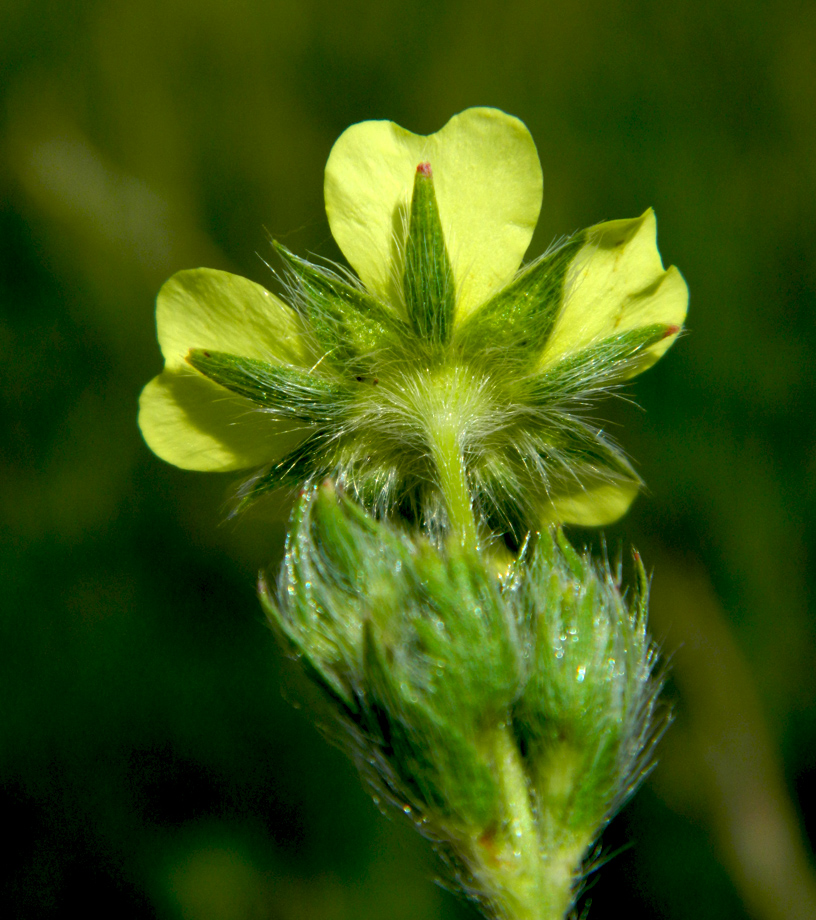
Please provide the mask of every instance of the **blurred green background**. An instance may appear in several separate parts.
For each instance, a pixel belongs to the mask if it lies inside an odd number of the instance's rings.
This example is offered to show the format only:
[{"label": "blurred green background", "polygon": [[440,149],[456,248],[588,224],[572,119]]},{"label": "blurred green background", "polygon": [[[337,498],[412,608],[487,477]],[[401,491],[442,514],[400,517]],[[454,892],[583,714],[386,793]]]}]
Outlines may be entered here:
[{"label": "blurred green background", "polygon": [[0,6],[0,538],[2,817],[13,855],[4,861],[1,904],[14,917],[101,916],[242,920],[246,918],[475,918],[475,911],[435,885],[431,851],[412,830],[379,814],[348,765],[295,706],[300,686],[266,628],[253,589],[257,570],[280,560],[285,515],[269,506],[237,521],[225,517],[232,478],[181,472],[154,458],[135,424],[137,393],[161,365],[153,318],[155,293],[174,270],[202,265],[231,270],[270,286],[268,231],[302,254],[339,257],[322,212],[322,169],[333,141],[352,122],[383,117],[428,134],[468,105],[494,105],[524,119],[538,144],[545,176],[545,203],[531,254],[579,227],[656,208],[664,260],[679,265],[691,288],[689,334],[629,392],[639,406],[619,401],[603,409],[650,487],[627,518],[606,533],[613,557],[634,543],[654,570],[653,629],[673,663],[667,693],[677,713],[649,783],[608,829],[596,862],[615,857],[589,878],[590,917],[803,918],[816,916],[809,841],[816,835],[816,630],[813,613],[816,563],[816,5],[799,0],[706,2],[477,0],[328,2],[324,0],[5,1]]}]

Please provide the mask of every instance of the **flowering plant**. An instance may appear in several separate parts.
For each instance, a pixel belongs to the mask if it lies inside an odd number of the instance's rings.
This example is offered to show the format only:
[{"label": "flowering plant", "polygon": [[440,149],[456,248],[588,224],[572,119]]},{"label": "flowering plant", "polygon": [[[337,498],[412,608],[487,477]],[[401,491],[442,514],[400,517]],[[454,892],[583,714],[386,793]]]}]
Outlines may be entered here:
[{"label": "flowering plant", "polygon": [[[643,777],[663,721],[655,716],[654,654],[645,629],[647,582],[638,558],[640,585],[634,600],[626,601],[617,575],[571,548],[558,524],[606,524],[627,511],[640,479],[622,453],[582,411],[594,398],[652,365],[672,345],[685,318],[688,291],[678,270],[661,265],[653,211],[574,233],[522,267],[541,206],[542,178],[535,146],[523,123],[494,109],[468,109],[431,137],[418,137],[387,121],[353,125],[336,142],[326,167],[326,208],[333,235],[355,271],[309,262],[274,244],[284,266],[286,301],[241,277],[206,269],[178,273],[163,286],[156,318],[166,368],[142,392],[139,425],[155,453],[184,469],[256,471],[242,491],[243,505],[282,486],[299,490],[277,591],[261,579],[260,596],[275,629],[331,705],[337,736],[370,782],[435,841],[459,886],[491,915],[514,920],[563,917],[573,904],[583,858],[607,820]],[[498,537],[513,551],[497,577]]]},{"label": "flowering plant", "polygon": [[336,142],[326,167],[326,208],[333,235],[357,273],[312,264],[275,245],[285,265],[289,305],[252,281],[208,268],[181,272],[168,281],[157,298],[157,326],[166,368],[141,394],[140,425],[148,443],[159,456],[188,470],[260,469],[243,492],[245,502],[279,486],[298,486],[330,476],[377,513],[401,512],[436,530],[452,524],[469,530],[472,505],[480,531],[511,532],[516,538],[552,522],[598,525],[613,521],[627,509],[638,489],[639,478],[617,447],[581,415],[588,399],[653,364],[673,342],[686,315],[687,289],[677,269],[664,270],[655,243],[655,214],[601,224],[566,238],[534,262],[519,269],[541,209],[542,177],[534,142],[521,122],[494,109],[469,109],[428,138],[414,135],[389,122],[367,122],[350,127]]}]

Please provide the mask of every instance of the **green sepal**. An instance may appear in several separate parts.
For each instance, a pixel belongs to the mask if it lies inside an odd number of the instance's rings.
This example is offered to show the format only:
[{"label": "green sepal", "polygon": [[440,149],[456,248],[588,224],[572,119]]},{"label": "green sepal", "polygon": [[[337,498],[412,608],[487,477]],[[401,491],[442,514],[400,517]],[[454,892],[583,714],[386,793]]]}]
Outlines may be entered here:
[{"label": "green sepal", "polygon": [[585,234],[581,232],[563,242],[556,248],[528,266],[510,283],[466,319],[456,334],[456,341],[465,359],[485,364],[514,365],[520,368],[531,365],[540,357],[549,338],[563,304],[565,279],[575,256],[585,243]]},{"label": "green sepal", "polygon": [[493,531],[507,535],[513,541],[521,541],[529,531],[539,529],[542,520],[547,518],[554,501],[575,494],[577,483],[585,487],[601,483],[641,485],[640,477],[618,447],[581,419],[563,413],[554,418],[542,416],[535,429],[518,435],[515,449],[512,453],[498,449],[486,454],[471,472],[472,489],[487,524]]},{"label": "green sepal", "polygon": [[549,545],[544,551],[547,557],[549,567],[554,568],[557,564],[557,556],[559,552],[571,576],[582,583],[587,575],[589,561],[581,556],[575,549],[566,537],[562,528],[558,527],[548,533],[546,540],[541,542]]},{"label": "green sepal", "polygon": [[515,699],[521,678],[514,620],[509,619],[494,579],[479,556],[454,546],[444,553],[426,541],[414,543],[410,558],[401,573],[402,589],[398,613],[387,620],[374,616],[369,630],[366,661],[370,701],[387,721],[388,737],[395,746],[394,765],[422,792],[422,806],[435,812],[436,819],[451,825],[485,828],[499,816],[500,794],[495,777],[487,735],[501,722]]},{"label": "green sepal", "polygon": [[344,712],[354,714],[357,710],[354,693],[342,680],[336,672],[326,667],[325,660],[319,649],[306,640],[305,631],[291,624],[286,616],[282,614],[278,602],[264,579],[259,579],[258,590],[262,606],[279,640],[286,650],[297,658],[307,677],[323,690],[329,699]]},{"label": "green sepal", "polygon": [[196,370],[221,386],[240,396],[246,397],[264,409],[272,411],[277,417],[296,420],[314,424],[329,421],[338,421],[349,403],[349,394],[346,388],[309,373],[289,367],[277,366],[258,360],[215,351],[193,348],[186,357],[187,362]]},{"label": "green sepal", "polygon": [[430,164],[424,163],[418,166],[415,177],[405,252],[403,288],[408,317],[416,333],[424,340],[434,345],[447,344],[452,332],[455,302],[454,278],[446,247],[435,194]]},{"label": "green sepal", "polygon": [[265,605],[279,631],[314,670],[312,677],[334,696],[340,699],[350,713],[359,712],[357,697],[363,666],[363,631],[373,601],[383,614],[387,597],[376,598],[376,580],[401,567],[407,550],[398,535],[381,527],[357,506],[346,499],[328,482],[304,491],[291,520],[282,580],[285,588],[277,603],[267,598]]},{"label": "green sepal", "polygon": [[532,405],[540,405],[545,408],[551,408],[558,399],[579,395],[583,397],[599,389],[621,381],[638,372],[640,361],[651,361],[647,349],[668,336],[677,333],[677,327],[665,324],[650,324],[613,335],[602,339],[590,347],[568,355],[525,382],[525,398]]},{"label": "green sepal", "polygon": [[574,493],[576,480],[603,480],[641,484],[640,477],[618,447],[606,439],[603,434],[580,419],[564,414],[556,422],[534,435],[527,437],[529,455],[538,455],[548,472],[548,477],[536,476],[527,485],[527,491],[535,494],[543,489],[552,497],[561,493]]},{"label": "green sepal", "polygon": [[312,544],[310,502],[302,501],[295,508],[287,541],[287,551],[281,580],[286,583],[286,593],[280,600],[273,597],[264,580],[260,580],[260,597],[270,622],[284,643],[299,658],[309,677],[346,711],[355,711],[354,693],[348,677],[354,669],[351,661],[359,644],[361,621],[353,609],[347,609],[342,622],[332,620],[332,605],[326,603],[326,582],[315,577],[319,562],[310,551]]},{"label": "green sepal", "polygon": [[537,525],[538,517],[529,499],[523,502],[519,500],[523,483],[529,476],[521,461],[516,462],[504,453],[497,451],[483,458],[482,462],[471,473],[472,487],[478,506],[481,510],[487,525],[492,532],[502,534],[511,541],[521,541]]},{"label": "green sepal", "polygon": [[297,257],[281,244],[273,240],[273,247],[281,258],[293,282],[294,304],[305,316],[319,346],[331,362],[350,372],[370,372],[379,353],[385,348],[402,344],[411,332],[409,327],[376,298],[343,280],[338,274]]},{"label": "green sepal", "polygon": [[[448,709],[439,709],[433,695],[448,696],[445,686],[423,687],[420,695],[413,694],[404,680],[415,676],[405,659],[395,665],[392,649],[380,646],[369,627],[367,631],[366,656],[369,702],[382,736],[382,750],[388,754],[390,765],[412,804],[427,814],[451,836],[491,825],[499,815],[500,795],[487,751],[478,744],[478,731],[466,702],[457,710],[455,698],[447,698]],[[420,669],[437,666],[436,662],[418,663]]]},{"label": "green sepal", "polygon": [[278,489],[297,489],[308,483],[319,481],[332,473],[336,462],[333,437],[327,429],[319,428],[307,437],[291,451],[278,461],[248,481],[239,491],[236,513],[247,509],[253,502]]},{"label": "green sepal", "polygon": [[[238,512],[244,510],[257,500],[278,489],[298,489],[306,485],[321,481],[329,476],[333,477],[357,499],[367,507],[385,510],[398,507],[400,514],[408,520],[415,520],[421,512],[421,502],[416,501],[415,491],[421,492],[420,486],[406,492],[404,481],[396,464],[372,463],[370,452],[361,451],[358,445],[340,438],[329,428],[318,428],[286,455],[248,481],[239,492]],[[398,506],[397,501],[400,496],[404,499]]]}]

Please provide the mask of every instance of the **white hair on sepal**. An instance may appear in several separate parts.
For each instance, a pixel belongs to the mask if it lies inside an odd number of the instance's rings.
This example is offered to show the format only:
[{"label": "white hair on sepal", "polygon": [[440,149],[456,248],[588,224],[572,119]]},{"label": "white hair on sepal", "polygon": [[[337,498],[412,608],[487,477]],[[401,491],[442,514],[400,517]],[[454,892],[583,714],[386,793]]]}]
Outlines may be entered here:
[{"label": "white hair on sepal", "polygon": [[281,300],[298,314],[302,314],[303,300],[301,293],[301,286],[298,282],[293,272],[285,266],[282,270],[276,268],[268,261],[262,258],[262,262],[269,270],[280,287],[282,292]]}]

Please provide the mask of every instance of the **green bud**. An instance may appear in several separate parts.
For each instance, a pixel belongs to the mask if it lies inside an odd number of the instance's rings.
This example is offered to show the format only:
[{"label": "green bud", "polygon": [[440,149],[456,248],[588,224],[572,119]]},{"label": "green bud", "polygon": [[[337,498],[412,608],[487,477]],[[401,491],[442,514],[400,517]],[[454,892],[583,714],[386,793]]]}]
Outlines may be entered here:
[{"label": "green bud", "polygon": [[560,531],[543,534],[516,571],[515,583],[507,590],[531,630],[531,669],[515,711],[516,727],[526,749],[531,778],[540,806],[540,827],[549,844],[568,841],[578,844],[592,839],[642,780],[654,742],[666,720],[655,720],[655,704],[661,683],[651,678],[656,656],[646,631],[647,580],[639,557],[635,556],[641,591],[630,608],[608,568],[599,570],[590,559],[577,554]]},{"label": "green bud", "polygon": [[475,833],[501,820],[501,793],[493,767],[490,737],[517,695],[522,672],[515,626],[494,582],[479,558],[455,545],[444,555],[427,543],[417,545],[406,573],[410,586],[398,615],[385,624],[370,624],[367,663],[369,670],[370,704],[379,712],[394,750],[394,763],[406,787],[416,786],[420,794],[418,803],[448,835]]},{"label": "green bud", "polygon": [[[412,539],[391,526],[379,524],[327,483],[303,496],[291,531],[278,602],[263,592],[266,607],[284,638],[307,663],[317,682],[342,704],[341,713],[353,739],[363,734],[375,748],[382,775],[376,779],[402,804],[428,817],[445,836],[477,832],[500,819],[499,793],[485,736],[504,718],[517,695],[521,676],[520,647],[511,611],[503,601],[497,583],[476,553],[455,546],[444,554],[425,539]],[[370,752],[358,752],[363,760],[371,760]]]},{"label": "green bud", "polygon": [[611,574],[575,551],[559,532],[546,533],[524,551],[503,585],[485,553],[454,540],[443,547],[373,518],[328,482],[302,495],[292,526],[276,600],[264,586],[261,595],[274,626],[334,707],[338,737],[377,792],[415,819],[420,829],[438,844],[470,893],[496,917],[539,919],[561,917],[570,905],[582,858],[614,811],[644,775],[655,734],[653,715],[657,685],[651,676],[654,658],[645,630],[645,577],[635,609],[630,610]]}]

